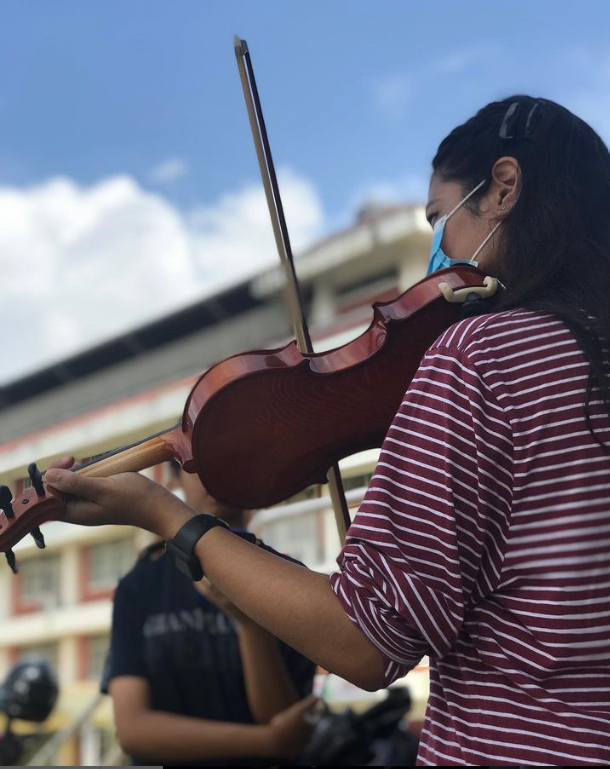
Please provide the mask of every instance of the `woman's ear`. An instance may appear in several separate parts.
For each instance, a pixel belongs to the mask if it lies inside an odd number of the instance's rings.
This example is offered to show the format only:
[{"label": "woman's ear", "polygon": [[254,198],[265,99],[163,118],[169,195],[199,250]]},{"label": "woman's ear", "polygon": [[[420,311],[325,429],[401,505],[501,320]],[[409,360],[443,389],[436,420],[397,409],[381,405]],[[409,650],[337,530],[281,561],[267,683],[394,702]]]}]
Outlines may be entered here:
[{"label": "woman's ear", "polygon": [[521,172],[519,163],[514,157],[506,156],[497,160],[492,168],[489,200],[490,206],[488,213],[493,218],[503,218],[511,211],[518,199],[521,187]]}]

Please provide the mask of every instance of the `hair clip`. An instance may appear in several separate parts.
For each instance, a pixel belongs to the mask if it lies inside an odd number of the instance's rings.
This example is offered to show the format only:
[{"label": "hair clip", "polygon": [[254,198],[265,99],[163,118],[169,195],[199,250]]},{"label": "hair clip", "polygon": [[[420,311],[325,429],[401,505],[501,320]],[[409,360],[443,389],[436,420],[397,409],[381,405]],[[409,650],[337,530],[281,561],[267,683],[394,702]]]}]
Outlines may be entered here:
[{"label": "hair clip", "polygon": [[499,137],[502,139],[511,139],[516,136],[517,122],[521,106],[519,102],[513,102],[508,108],[502,121],[499,131]]},{"label": "hair clip", "polygon": [[540,119],[542,112],[542,107],[540,102],[536,102],[530,111],[527,117],[524,134],[525,138],[526,137],[530,136],[534,131]]}]

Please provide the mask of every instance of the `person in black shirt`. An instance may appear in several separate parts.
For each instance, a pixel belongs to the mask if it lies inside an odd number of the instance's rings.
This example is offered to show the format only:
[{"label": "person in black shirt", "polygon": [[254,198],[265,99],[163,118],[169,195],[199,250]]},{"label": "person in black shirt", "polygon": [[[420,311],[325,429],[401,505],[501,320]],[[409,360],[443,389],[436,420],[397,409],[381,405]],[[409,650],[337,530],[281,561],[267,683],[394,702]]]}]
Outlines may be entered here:
[{"label": "person in black shirt", "polygon": [[[119,741],[136,765],[268,765],[274,756],[293,757],[304,744],[310,730],[302,716],[310,707],[315,665],[247,618],[207,581],[195,583],[176,569],[158,545],[153,547],[120,582],[115,593],[111,646],[102,688],[112,695]],[[223,518],[232,528],[254,541],[253,535],[245,534],[245,512],[220,506],[206,494],[197,476],[184,473],[178,467],[174,468],[190,508],[204,512],[211,512]]]}]

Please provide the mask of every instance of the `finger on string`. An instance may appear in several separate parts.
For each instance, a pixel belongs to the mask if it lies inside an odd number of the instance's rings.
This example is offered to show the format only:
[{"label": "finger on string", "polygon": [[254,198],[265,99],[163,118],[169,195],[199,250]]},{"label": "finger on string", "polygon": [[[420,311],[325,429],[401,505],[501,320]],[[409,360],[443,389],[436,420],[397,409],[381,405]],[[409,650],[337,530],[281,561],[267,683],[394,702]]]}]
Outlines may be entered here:
[{"label": "finger on string", "polygon": [[103,489],[104,485],[106,479],[90,478],[65,469],[53,468],[48,470],[45,476],[45,481],[52,487],[63,493],[77,497],[94,501],[98,499]]}]

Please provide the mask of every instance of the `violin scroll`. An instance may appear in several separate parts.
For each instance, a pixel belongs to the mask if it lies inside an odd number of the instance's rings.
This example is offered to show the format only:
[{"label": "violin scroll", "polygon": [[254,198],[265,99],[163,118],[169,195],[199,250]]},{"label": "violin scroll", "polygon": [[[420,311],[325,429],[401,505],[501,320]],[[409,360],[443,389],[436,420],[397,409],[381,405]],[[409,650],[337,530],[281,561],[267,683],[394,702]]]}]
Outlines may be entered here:
[{"label": "violin scroll", "polygon": [[[64,501],[58,493],[43,484],[41,472],[35,468],[36,478],[36,485],[26,490],[15,500],[8,486],[0,486],[0,495],[0,551],[4,551],[9,566],[13,572],[17,574],[18,568],[16,558],[11,548],[30,532],[38,548],[42,549],[46,547],[44,536],[39,527],[42,523],[59,518],[64,508]],[[37,482],[40,475],[40,483]]]}]

